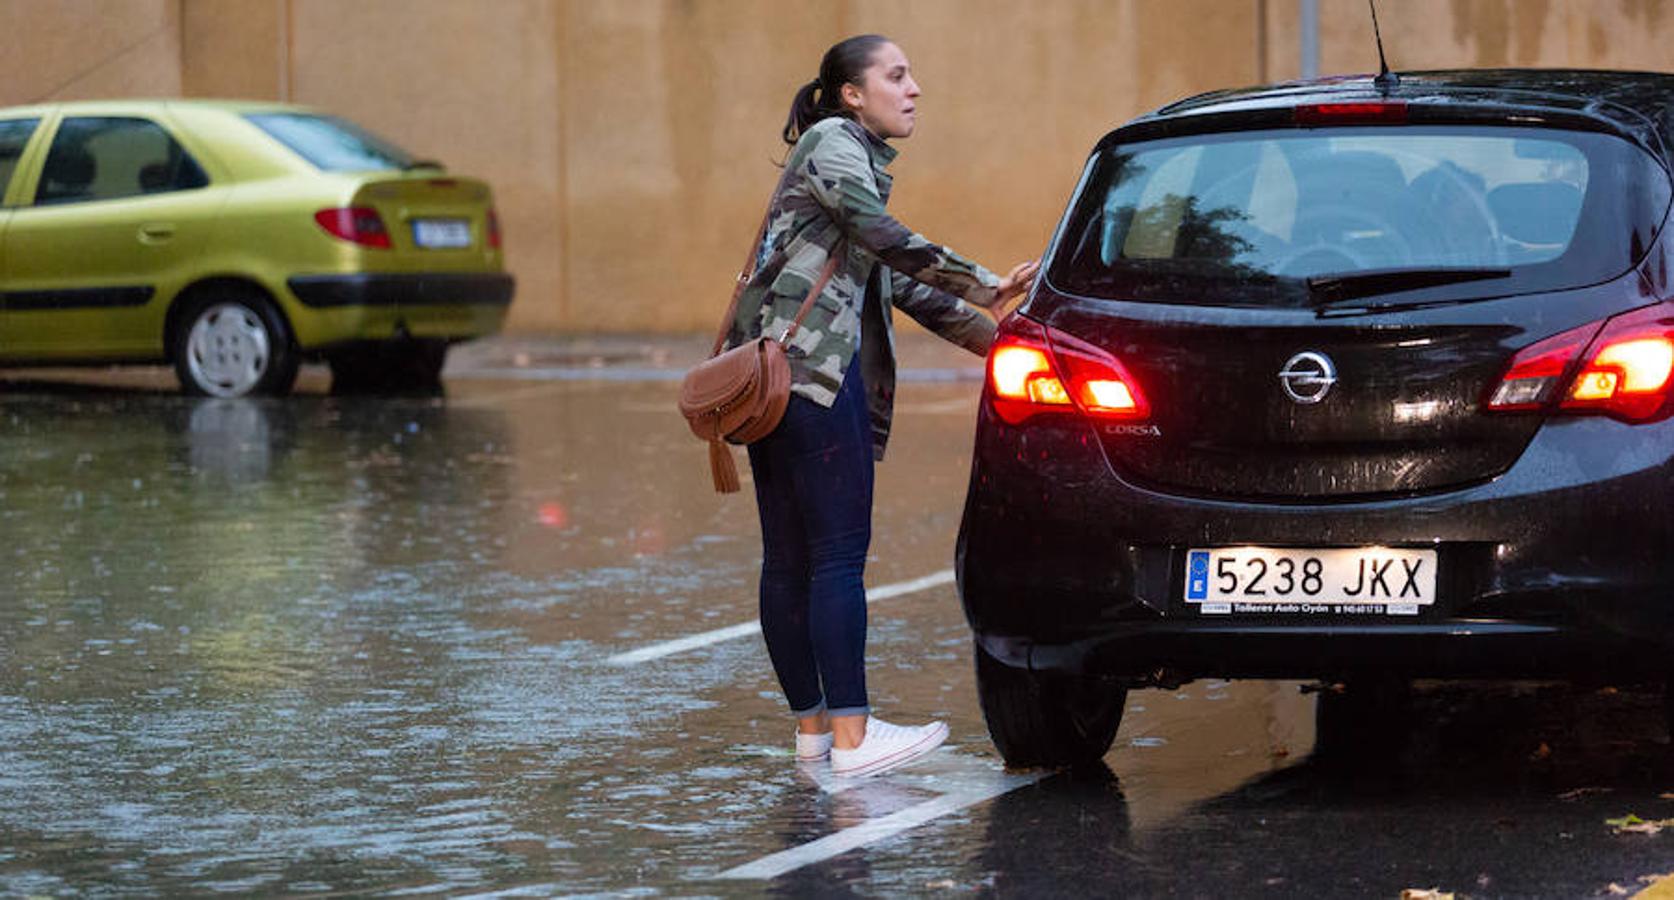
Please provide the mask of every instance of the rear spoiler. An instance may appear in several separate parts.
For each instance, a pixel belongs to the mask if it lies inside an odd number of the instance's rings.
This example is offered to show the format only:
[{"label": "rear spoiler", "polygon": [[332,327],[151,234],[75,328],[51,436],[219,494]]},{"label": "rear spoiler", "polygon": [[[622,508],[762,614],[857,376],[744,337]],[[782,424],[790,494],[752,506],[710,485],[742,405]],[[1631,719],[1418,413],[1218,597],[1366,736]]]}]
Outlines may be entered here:
[{"label": "rear spoiler", "polygon": [[[1178,137],[1264,129],[1327,127],[1338,124],[1369,125],[1480,125],[1545,128],[1603,133],[1623,138],[1645,150],[1666,170],[1671,168],[1660,136],[1653,128],[1637,129],[1607,117],[1582,110],[1532,104],[1474,103],[1431,94],[1421,97],[1389,97],[1373,92],[1334,92],[1328,95],[1313,93],[1295,98],[1297,102],[1274,105],[1269,102],[1199,113],[1154,114],[1133,121],[1105,135],[1095,148],[1095,154],[1122,144]],[[1367,112],[1359,118],[1332,122],[1306,112],[1327,107],[1359,107]],[[1403,108],[1403,116],[1372,114],[1371,107]]]}]

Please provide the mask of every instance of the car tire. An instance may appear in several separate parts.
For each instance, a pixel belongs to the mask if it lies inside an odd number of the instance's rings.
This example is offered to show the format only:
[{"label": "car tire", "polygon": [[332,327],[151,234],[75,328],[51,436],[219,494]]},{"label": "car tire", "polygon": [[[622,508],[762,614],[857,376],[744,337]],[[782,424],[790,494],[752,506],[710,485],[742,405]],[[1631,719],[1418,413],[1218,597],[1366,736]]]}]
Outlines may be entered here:
[{"label": "car tire", "polygon": [[183,391],[189,395],[231,398],[246,396],[281,396],[290,392],[297,376],[299,356],[283,316],[268,298],[253,290],[235,290],[222,288],[190,298],[174,318],[170,340],[174,366]]},{"label": "car tire", "polygon": [[326,355],[332,375],[332,390],[333,394],[394,393],[437,394],[442,391],[441,373],[445,364],[448,347],[447,342],[435,340],[407,340],[390,343],[367,344],[339,350]]},{"label": "car tire", "polygon": [[1035,672],[1010,666],[993,658],[978,643],[974,648],[977,689],[982,710],[995,746],[1009,767],[1082,767],[1098,763],[1109,749],[1120,724],[1128,690],[1094,678],[1064,674]]}]

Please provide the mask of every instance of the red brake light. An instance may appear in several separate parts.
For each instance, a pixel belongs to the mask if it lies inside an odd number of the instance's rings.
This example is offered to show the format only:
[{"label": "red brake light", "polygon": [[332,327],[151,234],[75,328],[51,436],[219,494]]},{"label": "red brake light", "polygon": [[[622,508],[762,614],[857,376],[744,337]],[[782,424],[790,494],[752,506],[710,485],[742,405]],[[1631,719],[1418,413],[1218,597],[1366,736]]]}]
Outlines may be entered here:
[{"label": "red brake light", "polygon": [[[1606,414],[1629,421],[1646,421],[1664,415],[1674,384],[1674,303],[1665,302],[1576,328],[1533,344],[1518,353],[1485,404],[1490,411],[1541,410],[1556,407],[1559,412]],[[1573,377],[1566,378],[1577,358],[1582,359]]]},{"label": "red brake light", "polygon": [[1149,415],[1149,407],[1136,382],[1114,355],[1096,346],[1051,329],[1047,329],[1048,341],[1067,378],[1071,396],[1083,412],[1104,417],[1143,419]]},{"label": "red brake light", "polygon": [[995,412],[1008,424],[1016,424],[1037,413],[1078,409],[1086,414],[1109,418],[1142,419],[1149,415],[1149,406],[1135,381],[1116,358],[1104,350],[1014,314],[1006,320],[989,356],[989,378]]},{"label": "red brake light", "polygon": [[314,217],[316,222],[329,233],[340,239],[368,247],[389,249],[392,245],[389,234],[376,210],[364,207],[334,208],[319,210]]},{"label": "red brake light", "polygon": [[1400,101],[1382,101],[1378,102],[1350,102],[1301,105],[1294,108],[1293,120],[1297,125],[1310,126],[1403,124],[1408,121],[1408,111],[1405,103]]},{"label": "red brake light", "polygon": [[988,372],[995,412],[1008,424],[1017,424],[1036,413],[1052,407],[1069,408],[1071,400],[1052,363],[1045,337],[1044,326],[1016,315],[1007,318],[989,354]]},{"label": "red brake light", "polygon": [[1592,343],[1582,367],[1562,402],[1561,409],[1569,411],[1596,411],[1632,421],[1645,421],[1665,411],[1674,379],[1674,304],[1665,302],[1618,316],[1608,321]]},{"label": "red brake light", "polygon": [[494,209],[490,209],[487,214],[487,238],[489,246],[494,249],[501,249],[503,239],[500,224],[497,213]]},{"label": "red brake light", "polygon": [[1534,410],[1544,408],[1557,395],[1564,377],[1574,360],[1587,345],[1600,328],[1600,323],[1594,322],[1539,341],[1518,352],[1487,401],[1487,409],[1497,411]]}]

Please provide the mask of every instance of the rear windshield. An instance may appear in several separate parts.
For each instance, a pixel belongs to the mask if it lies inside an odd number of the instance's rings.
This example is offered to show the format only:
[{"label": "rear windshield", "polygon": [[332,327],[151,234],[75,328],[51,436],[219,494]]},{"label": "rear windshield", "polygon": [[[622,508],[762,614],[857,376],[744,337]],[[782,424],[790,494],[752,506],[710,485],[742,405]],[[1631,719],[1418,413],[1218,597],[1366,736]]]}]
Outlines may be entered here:
[{"label": "rear windshield", "polygon": [[[1393,272],[1381,290],[1421,289],[1424,295],[1492,296],[1584,286],[1619,276],[1644,256],[1671,199],[1668,176],[1649,156],[1627,142],[1607,135],[1525,128],[1437,127],[1264,131],[1176,139],[1112,147],[1095,157],[1057,245],[1047,278],[1060,290],[1084,295],[1218,305],[1297,306],[1318,302],[1316,287],[1344,275]],[[1440,287],[1454,269],[1476,276]],[[1443,275],[1403,283],[1400,273]]]},{"label": "rear windshield", "polygon": [[405,169],[415,161],[415,157],[393,144],[346,120],[331,116],[290,113],[264,113],[245,116],[248,120],[319,169],[327,171],[368,171]]}]

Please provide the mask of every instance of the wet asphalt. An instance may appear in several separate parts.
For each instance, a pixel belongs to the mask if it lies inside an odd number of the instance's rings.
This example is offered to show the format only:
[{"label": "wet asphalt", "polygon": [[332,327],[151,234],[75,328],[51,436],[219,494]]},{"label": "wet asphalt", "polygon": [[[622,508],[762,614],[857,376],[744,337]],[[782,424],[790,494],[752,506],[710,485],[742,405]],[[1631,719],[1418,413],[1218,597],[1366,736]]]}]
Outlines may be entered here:
[{"label": "wet asphalt", "polygon": [[1653,686],[1421,684],[1402,727],[1373,737],[1316,728],[1318,694],[1295,682],[1204,682],[1133,693],[1116,745],[1096,772],[1004,772],[987,739],[974,692],[969,637],[947,574],[961,510],[978,387],[968,358],[908,353],[890,457],[879,469],[871,563],[870,684],[876,711],[887,719],[949,721],[950,744],[919,766],[853,785],[791,760],[791,728],[758,635],[747,632],[679,651],[666,643],[751,622],[759,543],[751,500],[712,494],[703,453],[671,408],[686,344],[502,344],[453,360],[444,397],[332,397],[322,372],[307,370],[294,398],[268,401],[199,401],[176,396],[166,371],[0,373],[0,895],[901,895],[1399,897],[1404,889],[1438,888],[1463,897],[1586,897],[1630,894],[1674,870],[1674,828],[1622,832],[1611,819],[1674,820],[1674,761]]}]

